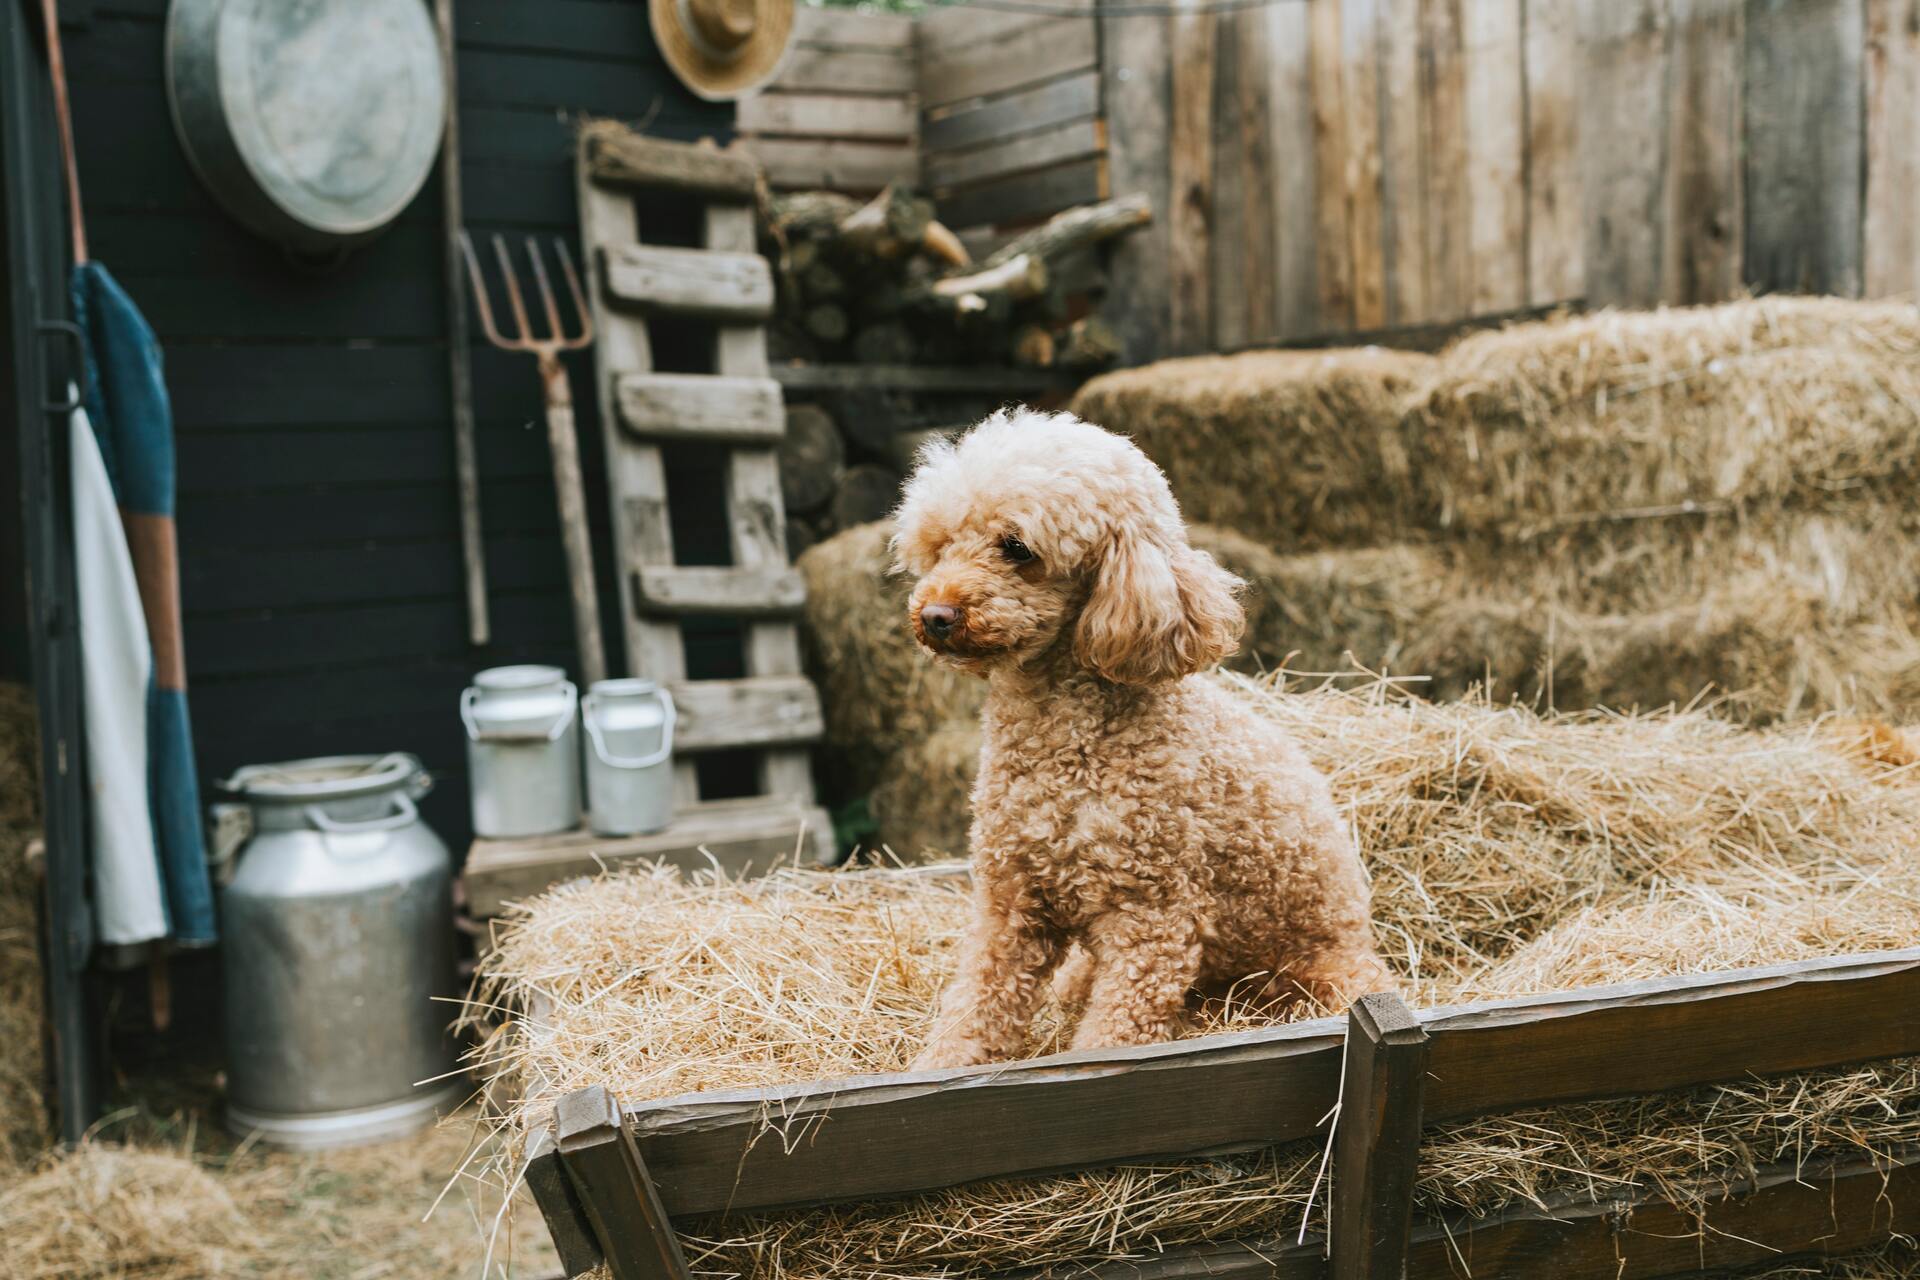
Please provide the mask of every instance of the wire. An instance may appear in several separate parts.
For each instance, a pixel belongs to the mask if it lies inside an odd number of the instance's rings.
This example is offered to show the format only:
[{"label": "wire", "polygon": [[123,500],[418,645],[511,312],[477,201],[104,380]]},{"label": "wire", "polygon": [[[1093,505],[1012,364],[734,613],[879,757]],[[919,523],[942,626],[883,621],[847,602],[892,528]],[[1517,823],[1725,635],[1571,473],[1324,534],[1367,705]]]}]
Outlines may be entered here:
[{"label": "wire", "polygon": [[1027,0],[935,0],[925,6],[925,11],[962,8],[1057,17],[1088,17],[1097,15],[1108,17],[1204,15],[1235,12],[1270,7],[1285,3],[1302,3],[1306,0],[1198,0],[1194,3],[1108,3],[1104,0],[1094,0],[1092,6],[1038,3]]}]

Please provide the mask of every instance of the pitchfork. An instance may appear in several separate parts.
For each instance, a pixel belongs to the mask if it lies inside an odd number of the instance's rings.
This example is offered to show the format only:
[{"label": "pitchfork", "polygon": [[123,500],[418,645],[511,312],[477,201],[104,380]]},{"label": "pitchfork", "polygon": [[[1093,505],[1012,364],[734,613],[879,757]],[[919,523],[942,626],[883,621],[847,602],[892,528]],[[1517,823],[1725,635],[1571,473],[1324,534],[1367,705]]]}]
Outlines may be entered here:
[{"label": "pitchfork", "polygon": [[588,686],[606,676],[592,558],[569,379],[559,353],[587,347],[594,339],[591,316],[565,241],[556,237],[553,245],[579,320],[579,336],[567,337],[539,244],[533,236],[526,237],[526,253],[535,276],[550,336],[534,338],[510,253],[501,235],[494,234],[492,242],[516,328],[514,337],[504,337],[495,324],[486,285],[469,236],[463,229],[459,237],[483,330],[491,343],[502,350],[526,352],[535,355],[542,384],[557,503],[561,520],[582,680]]}]

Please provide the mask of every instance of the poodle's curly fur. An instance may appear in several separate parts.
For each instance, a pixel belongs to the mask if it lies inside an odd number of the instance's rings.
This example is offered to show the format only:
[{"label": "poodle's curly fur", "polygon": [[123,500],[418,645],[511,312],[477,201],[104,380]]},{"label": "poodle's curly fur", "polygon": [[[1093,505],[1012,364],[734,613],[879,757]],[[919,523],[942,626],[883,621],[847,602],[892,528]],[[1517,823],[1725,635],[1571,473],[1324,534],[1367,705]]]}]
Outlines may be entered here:
[{"label": "poodle's curly fur", "polygon": [[1234,652],[1242,623],[1237,580],[1192,546],[1162,472],[1130,441],[1066,415],[1019,410],[996,413],[957,442],[929,446],[903,492],[895,544],[901,566],[918,577],[908,611],[917,642],[938,660],[989,680],[980,771],[973,793],[974,916],[920,1068],[977,1065],[1018,1055],[1049,977],[1070,1003],[1085,1002],[1072,1046],[1079,1049],[1155,1042],[1172,1036],[1190,998],[1252,991],[1277,1004],[1305,996],[1332,1008],[1395,984],[1375,949],[1364,869],[1324,779],[1282,731],[1195,673]]}]

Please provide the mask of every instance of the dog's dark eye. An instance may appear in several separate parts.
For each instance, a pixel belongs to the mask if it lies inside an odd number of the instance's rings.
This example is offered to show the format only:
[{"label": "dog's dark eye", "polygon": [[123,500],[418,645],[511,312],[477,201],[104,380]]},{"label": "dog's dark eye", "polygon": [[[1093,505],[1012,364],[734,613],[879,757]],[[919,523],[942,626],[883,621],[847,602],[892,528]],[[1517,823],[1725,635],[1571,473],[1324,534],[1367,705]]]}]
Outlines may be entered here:
[{"label": "dog's dark eye", "polygon": [[1015,564],[1025,564],[1031,562],[1036,558],[1034,553],[1021,541],[1016,537],[1009,535],[1001,539],[1001,550],[1008,560]]}]

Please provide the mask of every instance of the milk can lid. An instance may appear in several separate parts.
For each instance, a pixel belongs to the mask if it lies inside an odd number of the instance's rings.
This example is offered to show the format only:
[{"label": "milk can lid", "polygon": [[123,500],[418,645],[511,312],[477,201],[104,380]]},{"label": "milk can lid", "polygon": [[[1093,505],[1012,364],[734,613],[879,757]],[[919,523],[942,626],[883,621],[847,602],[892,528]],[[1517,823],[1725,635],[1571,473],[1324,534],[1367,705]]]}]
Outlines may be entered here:
[{"label": "milk can lid", "polygon": [[410,753],[396,752],[383,755],[353,755],[311,758],[285,762],[244,766],[218,785],[221,790],[253,800],[300,802],[304,803],[375,795],[407,786],[424,777],[424,769],[418,757]]}]

